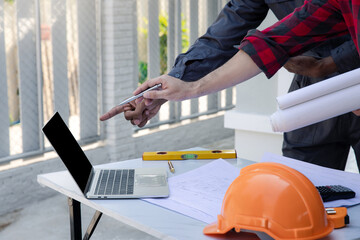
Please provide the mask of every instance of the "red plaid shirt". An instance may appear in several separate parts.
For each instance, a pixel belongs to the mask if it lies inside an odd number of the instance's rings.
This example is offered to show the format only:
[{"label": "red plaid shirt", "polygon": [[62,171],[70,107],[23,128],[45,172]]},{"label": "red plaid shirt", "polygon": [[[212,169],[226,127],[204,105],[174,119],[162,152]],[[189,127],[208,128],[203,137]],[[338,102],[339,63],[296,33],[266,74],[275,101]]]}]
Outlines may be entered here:
[{"label": "red plaid shirt", "polygon": [[239,48],[245,51],[265,74],[269,78],[275,74],[286,62],[291,57],[301,54],[331,38],[340,36],[346,34],[350,34],[356,46],[359,54],[359,37],[360,19],[358,19],[358,15],[360,7],[360,0],[307,0],[302,7],[298,8],[291,14],[270,27],[262,31],[255,30],[251,30],[242,42]]}]

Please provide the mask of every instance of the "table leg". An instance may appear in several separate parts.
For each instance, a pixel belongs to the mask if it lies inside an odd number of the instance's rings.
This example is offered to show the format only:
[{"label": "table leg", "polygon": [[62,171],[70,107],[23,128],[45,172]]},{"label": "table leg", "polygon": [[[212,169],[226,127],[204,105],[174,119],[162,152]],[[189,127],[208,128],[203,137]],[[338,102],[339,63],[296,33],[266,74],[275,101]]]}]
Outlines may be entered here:
[{"label": "table leg", "polygon": [[89,240],[92,235],[102,215],[102,212],[98,211],[96,211],[90,223],[84,236],[83,240]]},{"label": "table leg", "polygon": [[68,198],[69,211],[70,215],[70,226],[71,236],[71,240],[78,240],[82,239],[81,219],[81,209],[80,202],[77,201],[71,198]]}]

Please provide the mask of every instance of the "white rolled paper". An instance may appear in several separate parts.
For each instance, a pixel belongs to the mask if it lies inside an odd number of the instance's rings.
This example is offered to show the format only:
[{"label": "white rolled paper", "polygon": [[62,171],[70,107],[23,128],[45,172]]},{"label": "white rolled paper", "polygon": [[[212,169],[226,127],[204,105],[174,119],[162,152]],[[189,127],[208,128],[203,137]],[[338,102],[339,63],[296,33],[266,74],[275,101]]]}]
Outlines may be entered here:
[{"label": "white rolled paper", "polygon": [[311,85],[289,93],[285,95],[277,97],[278,107],[281,109],[285,109],[325,95],[353,86],[360,83],[360,68],[353,70],[345,73]]},{"label": "white rolled paper", "polygon": [[[270,119],[272,126],[274,132],[287,132],[319,122],[346,113],[359,109],[360,109],[360,83],[352,86],[336,91],[327,94],[304,102],[282,110],[280,109],[271,115]],[[309,87],[319,84],[319,82],[310,86]],[[320,83],[322,83],[329,80],[326,80]]]}]

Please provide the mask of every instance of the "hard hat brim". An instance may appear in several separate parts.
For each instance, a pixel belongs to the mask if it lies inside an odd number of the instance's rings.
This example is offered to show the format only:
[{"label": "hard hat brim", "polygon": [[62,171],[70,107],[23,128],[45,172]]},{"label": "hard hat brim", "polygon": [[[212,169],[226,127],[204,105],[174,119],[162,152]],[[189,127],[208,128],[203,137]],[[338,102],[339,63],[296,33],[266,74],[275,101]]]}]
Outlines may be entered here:
[{"label": "hard hat brim", "polygon": [[212,223],[204,227],[203,232],[203,233],[208,235],[211,234],[224,234],[231,230],[233,227],[226,228],[220,229],[218,225],[218,222],[213,222],[215,223]]},{"label": "hard hat brim", "polygon": [[208,225],[203,229],[203,233],[208,235],[213,234],[224,234],[228,232],[231,228],[229,229],[219,229],[218,227],[218,223],[216,222],[213,223]]},{"label": "hard hat brim", "polygon": [[[208,225],[204,227],[203,232],[206,235],[210,235],[225,234],[229,232],[229,231],[234,228],[232,227],[221,229],[219,229],[217,221],[213,223]],[[323,232],[316,235],[311,236],[308,238],[303,238],[306,239],[315,239],[322,238],[328,235],[333,231],[334,227],[332,222],[330,221],[329,220],[329,224]],[[244,228],[244,229],[262,232],[274,238],[283,239],[281,238],[277,238],[280,236],[275,236],[272,232],[267,229],[257,229],[246,227],[248,228]]]}]

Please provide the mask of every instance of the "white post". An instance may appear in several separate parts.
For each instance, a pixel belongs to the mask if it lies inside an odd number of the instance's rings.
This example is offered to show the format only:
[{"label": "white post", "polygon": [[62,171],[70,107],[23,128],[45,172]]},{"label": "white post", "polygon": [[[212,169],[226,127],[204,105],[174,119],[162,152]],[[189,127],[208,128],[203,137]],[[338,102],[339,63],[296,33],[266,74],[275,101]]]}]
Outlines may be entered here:
[{"label": "white post", "polygon": [[[103,106],[104,112],[106,112],[132,93],[137,81],[137,36],[136,1],[130,0],[108,0],[102,2],[102,60],[103,74],[102,78],[103,94]],[[103,123],[105,127],[106,140],[110,161],[117,161],[127,159],[127,155],[135,151],[132,137],[133,131],[132,125],[125,120],[122,114]]]}]

